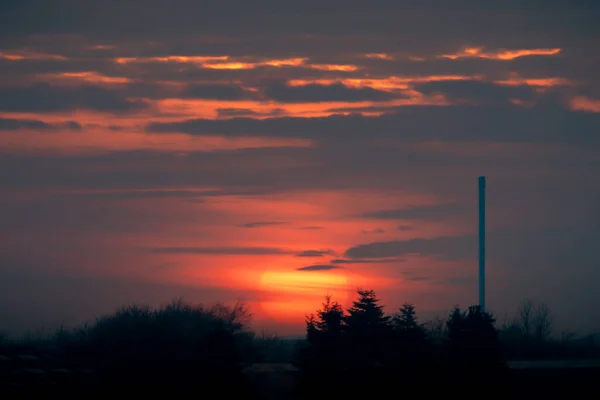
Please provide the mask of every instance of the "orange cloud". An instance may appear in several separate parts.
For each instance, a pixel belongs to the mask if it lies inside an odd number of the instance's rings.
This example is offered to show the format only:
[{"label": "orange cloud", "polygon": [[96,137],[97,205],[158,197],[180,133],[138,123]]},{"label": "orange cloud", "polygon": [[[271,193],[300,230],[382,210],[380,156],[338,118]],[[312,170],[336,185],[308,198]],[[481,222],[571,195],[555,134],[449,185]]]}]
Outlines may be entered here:
[{"label": "orange cloud", "polygon": [[531,108],[537,104],[533,101],[526,101],[521,99],[515,98],[511,98],[509,101],[510,103],[515,105],[520,106],[527,108]]},{"label": "orange cloud", "polygon": [[166,56],[164,57],[126,57],[116,58],[114,61],[118,64],[145,63],[155,62],[164,63],[190,63],[208,69],[233,70],[244,70],[253,69],[263,66],[269,66],[278,68],[283,67],[301,67],[319,70],[351,72],[359,69],[357,65],[341,64],[307,64],[307,58],[298,57],[257,61],[252,61],[247,57],[242,57],[238,59],[234,59],[228,56]]},{"label": "orange cloud", "polygon": [[393,60],[393,57],[386,53],[368,53],[364,55],[366,58],[373,59],[389,60]]},{"label": "orange cloud", "polygon": [[203,63],[202,66],[204,68],[211,69],[234,70],[254,69],[259,65],[255,63],[235,62],[221,62],[219,63]]},{"label": "orange cloud", "polygon": [[34,52],[24,51],[19,51],[15,52],[0,52],[0,59],[3,59],[13,61],[38,60],[50,60],[65,61],[68,59],[61,55]]},{"label": "orange cloud", "polygon": [[113,45],[103,45],[99,44],[101,45],[96,45],[89,47],[93,50],[111,50],[115,48],[115,46]]},{"label": "orange cloud", "polygon": [[524,86],[545,87],[566,86],[575,85],[575,82],[569,80],[565,78],[556,77],[544,78],[521,78],[516,77],[505,80],[497,80],[493,82],[498,85],[515,86]]},{"label": "orange cloud", "polygon": [[202,68],[212,69],[235,70],[250,69],[254,69],[261,66],[284,67],[294,66],[327,71],[337,71],[350,72],[358,70],[360,68],[354,65],[334,64],[305,64],[306,59],[302,58],[292,58],[294,59],[273,60],[269,60],[261,62],[226,62],[206,63],[202,64]]},{"label": "orange cloud", "polygon": [[307,58],[291,58],[287,59],[278,59],[268,60],[261,63],[261,65],[267,65],[276,67],[287,66],[300,66],[304,64],[307,60]]},{"label": "orange cloud", "polygon": [[426,97],[417,92],[410,91],[411,97],[378,102],[372,101],[350,102],[337,101],[333,102],[285,103],[280,103],[272,101],[226,101],[172,98],[158,101],[154,103],[158,110],[165,115],[174,114],[179,116],[183,115],[191,117],[213,119],[219,118],[219,109],[229,108],[250,110],[254,113],[253,118],[261,119],[270,118],[275,114],[279,116],[312,117],[322,117],[341,113],[335,110],[343,109],[366,115],[381,115],[381,112],[363,111],[361,109],[376,107],[392,107],[412,105],[448,105],[447,101],[443,98],[434,96]]},{"label": "orange cloud", "polygon": [[524,49],[508,50],[502,49],[495,52],[484,52],[482,47],[477,48],[467,48],[459,52],[452,54],[445,54],[438,57],[454,60],[464,58],[475,58],[497,60],[513,60],[517,58],[528,56],[555,55],[561,52],[562,48],[534,49]]},{"label": "orange cloud", "polygon": [[481,76],[445,75],[432,75],[428,76],[414,76],[410,77],[392,76],[385,78],[378,78],[374,79],[368,78],[330,79],[297,79],[289,80],[288,83],[291,86],[303,86],[311,84],[325,85],[338,84],[342,84],[348,87],[355,88],[371,88],[379,90],[404,90],[409,89],[410,84],[430,82],[451,81],[482,80]]},{"label": "orange cloud", "polygon": [[0,146],[3,150],[21,154],[26,153],[48,153],[69,155],[74,154],[90,154],[108,151],[124,151],[147,150],[162,152],[178,151],[184,153],[195,151],[215,151],[260,148],[281,147],[311,147],[311,141],[306,139],[284,138],[236,137],[230,138],[217,135],[197,137],[183,134],[148,134],[143,132],[126,129],[116,134],[106,127],[86,127],[85,133],[65,129],[50,133],[46,132],[32,131],[27,132],[27,140],[15,140],[14,132],[6,131],[0,131]]},{"label": "orange cloud", "polygon": [[203,64],[209,62],[226,61],[230,58],[227,56],[166,56],[164,57],[124,57],[116,58],[115,61],[118,64],[143,63],[155,62],[166,63],[180,63]]},{"label": "orange cloud", "polygon": [[53,73],[40,75],[39,77],[45,80],[62,80],[76,82],[83,82],[95,84],[127,84],[132,82],[132,79],[125,77],[111,77],[92,71],[84,71],[80,72],[73,72]]},{"label": "orange cloud", "polygon": [[584,96],[576,96],[571,99],[569,105],[572,110],[589,112],[596,113],[600,113],[600,99],[594,99]]},{"label": "orange cloud", "polygon": [[308,67],[312,69],[318,70],[331,71],[335,71],[350,72],[355,71],[359,69],[359,67],[355,65],[345,64],[310,64]]}]

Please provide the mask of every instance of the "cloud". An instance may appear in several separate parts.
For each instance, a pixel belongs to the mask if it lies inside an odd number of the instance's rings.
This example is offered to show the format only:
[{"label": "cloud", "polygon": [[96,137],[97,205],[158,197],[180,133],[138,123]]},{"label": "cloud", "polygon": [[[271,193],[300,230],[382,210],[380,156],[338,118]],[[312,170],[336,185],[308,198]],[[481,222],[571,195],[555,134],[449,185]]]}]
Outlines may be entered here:
[{"label": "cloud", "polygon": [[409,225],[400,225],[396,228],[400,231],[409,231],[414,229],[414,227]]},{"label": "cloud", "polygon": [[[599,255],[587,246],[600,236],[597,227],[576,229],[552,229],[548,228],[532,229],[488,230],[486,250],[489,264],[504,271],[516,271],[522,274],[543,274],[543,271],[560,271],[568,265],[572,265],[572,255],[577,254],[576,258],[582,262],[581,268],[592,268]],[[457,236],[442,236],[430,238],[419,238],[382,242],[375,242],[353,246],[345,252],[345,256],[352,260],[371,259],[387,259],[400,256],[415,255],[432,258],[438,261],[460,262],[475,267],[478,257],[478,237],[475,233]]]},{"label": "cloud", "polygon": [[430,277],[422,276],[416,276],[414,277],[409,277],[405,278],[405,280],[410,281],[427,281],[432,279]]},{"label": "cloud", "polygon": [[533,97],[533,90],[528,86],[518,86],[500,85],[492,83],[477,81],[446,81],[442,82],[432,82],[422,83],[415,85],[417,90],[427,95],[431,95],[440,92],[445,94],[448,99],[455,100],[478,100],[498,102],[508,102],[509,99],[516,98],[528,100]]},{"label": "cloud", "polygon": [[44,113],[64,111],[79,109],[90,109],[103,112],[120,113],[138,110],[145,108],[143,103],[129,100],[118,93],[98,86],[86,86],[64,87],[51,86],[46,84],[36,84],[31,86],[17,87],[0,87],[0,111],[13,112],[37,112]]},{"label": "cloud", "polygon": [[298,268],[295,270],[302,271],[322,271],[336,269],[342,268],[341,267],[333,265],[310,265],[312,266],[307,266]]},{"label": "cloud", "polygon": [[521,57],[536,56],[550,56],[559,54],[562,49],[560,48],[544,48],[522,49],[518,49],[510,50],[504,49],[488,52],[483,51],[483,48],[479,48],[471,47],[472,48],[467,48],[457,53],[441,55],[440,57],[454,60],[464,58],[477,58],[495,60],[510,61]]},{"label": "cloud", "polygon": [[300,230],[320,230],[324,229],[324,227],[318,226],[305,226],[297,228]]},{"label": "cloud", "polygon": [[0,130],[7,130],[9,131],[23,129],[31,129],[46,130],[53,129],[53,126],[42,121],[37,120],[25,119],[16,119],[4,118],[0,117]]},{"label": "cloud", "polygon": [[281,225],[288,224],[288,222],[274,221],[261,221],[257,222],[254,222],[246,223],[239,225],[240,227],[249,228],[258,228],[268,226]]},{"label": "cloud", "polygon": [[216,111],[219,118],[244,117],[275,117],[285,115],[285,110],[280,108],[276,108],[265,111],[257,111],[252,109],[246,108],[217,108]]},{"label": "cloud", "polygon": [[228,84],[195,84],[188,87],[178,96],[182,98],[199,98],[204,99],[227,100],[238,100],[251,97],[252,93],[244,90],[243,88],[238,85]]},{"label": "cloud", "polygon": [[378,264],[387,263],[393,263],[402,262],[406,260],[394,258],[396,259],[335,259],[331,260],[331,264],[370,264],[374,263]]},{"label": "cloud", "polygon": [[596,113],[578,113],[567,110],[558,104],[551,103],[528,108],[510,105],[494,107],[457,106],[415,106],[390,109],[393,113],[377,117],[357,115],[333,115],[326,117],[278,117],[261,119],[247,118],[234,118],[226,120],[190,119],[177,122],[155,122],[148,124],[147,131],[160,133],[179,132],[193,135],[262,136],[292,137],[318,140],[339,141],[392,138],[414,141],[440,140],[451,141],[467,141],[530,142],[582,144],[591,145],[600,143],[600,138],[595,133],[600,121],[600,115]]},{"label": "cloud", "polygon": [[66,61],[67,57],[61,55],[55,54],[33,52],[21,50],[6,52],[0,52],[0,59],[12,61],[20,61],[41,60],[62,61]]},{"label": "cloud", "polygon": [[600,99],[594,99],[584,96],[574,96],[570,101],[570,108],[573,110],[594,113],[600,113]]},{"label": "cloud", "polygon": [[354,259],[370,258],[370,259],[395,257],[413,254],[418,254],[422,256],[433,256],[441,259],[457,261],[462,260],[474,259],[477,251],[477,237],[469,234],[468,236],[446,237],[441,237],[430,239],[413,239],[396,241],[380,242],[376,242],[358,245],[350,248],[345,252],[345,256]]},{"label": "cloud", "polygon": [[322,257],[326,255],[332,255],[334,254],[333,250],[332,250],[326,249],[328,250],[305,250],[295,255],[298,257]]},{"label": "cloud", "polygon": [[[452,43],[452,50],[476,37],[481,39],[496,38],[497,46],[491,43],[490,48],[499,48],[502,43],[519,43],[515,38],[531,36],[531,30],[544,32],[544,42],[550,42],[563,36],[573,36],[581,31],[595,33],[597,29],[591,20],[597,9],[590,1],[578,2],[568,8],[560,1],[546,5],[542,11],[533,2],[530,6],[518,1],[491,2],[483,4],[473,1],[465,1],[451,8],[444,2],[439,0],[422,2],[418,5],[386,0],[369,5],[357,0],[308,1],[301,10],[290,4],[269,0],[250,5],[243,1],[207,1],[201,5],[189,0],[178,0],[175,6],[161,0],[148,0],[147,12],[140,14],[132,3],[127,2],[107,1],[101,12],[94,8],[93,0],[68,1],[50,6],[39,0],[24,2],[9,2],[0,13],[0,33],[7,34],[12,32],[20,35],[77,34],[107,43],[116,38],[156,41],[179,38],[213,35],[218,38],[236,35],[252,45],[252,39],[265,41],[265,36],[281,46],[290,46],[289,41],[281,39],[295,35],[310,34],[315,36],[314,43],[319,45],[319,37],[328,34],[346,35],[355,34],[346,46],[360,47],[360,52],[374,52],[380,49],[364,48],[356,37],[368,33],[376,37],[383,43],[399,43],[390,39],[412,33],[410,42],[416,42],[414,46],[434,43],[434,38],[443,43]],[[206,44],[197,40],[188,40],[197,47]],[[513,23],[517,14],[519,24]],[[355,24],[360,16],[362,24]]]},{"label": "cloud", "polygon": [[377,229],[367,230],[361,230],[361,233],[364,234],[374,234],[385,233],[385,230],[380,228],[375,228]]},{"label": "cloud", "polygon": [[166,254],[199,254],[222,255],[272,255],[293,254],[289,251],[281,248],[263,247],[229,247],[225,246],[223,247],[162,247],[152,248],[150,252]]},{"label": "cloud", "polygon": [[311,102],[337,102],[344,101],[348,102],[371,101],[387,101],[401,97],[400,95],[370,88],[354,88],[348,87],[340,83],[335,83],[327,85],[311,84],[300,86],[289,86],[283,83],[273,83],[265,88],[264,92],[267,97],[280,102],[298,103]]},{"label": "cloud", "polygon": [[82,125],[76,121],[68,121],[66,124],[67,128],[70,128],[68,129],[79,131],[83,129]]},{"label": "cloud", "polygon": [[[361,215],[362,217],[367,218],[387,220],[389,219],[408,220],[436,220],[442,218],[450,218],[464,215],[468,213],[475,213],[477,209],[470,205],[450,203],[436,205],[418,206],[402,209],[383,210],[370,212]],[[403,230],[411,229],[411,226],[399,226],[398,229]]]}]

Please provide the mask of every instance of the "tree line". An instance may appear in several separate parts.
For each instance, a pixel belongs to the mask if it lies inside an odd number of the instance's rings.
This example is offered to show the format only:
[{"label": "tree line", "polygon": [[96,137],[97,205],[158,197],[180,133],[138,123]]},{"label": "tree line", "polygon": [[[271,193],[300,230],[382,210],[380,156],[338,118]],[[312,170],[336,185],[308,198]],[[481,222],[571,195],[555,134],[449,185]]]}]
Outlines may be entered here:
[{"label": "tree line", "polygon": [[306,337],[293,349],[277,336],[264,331],[257,335],[249,326],[251,315],[243,302],[232,306],[217,304],[209,307],[187,304],[180,299],[158,308],[136,305],[124,307],[89,324],[73,329],[60,329],[48,337],[29,337],[19,341],[10,341],[0,336],[0,355],[6,358],[0,366],[0,380],[13,379],[9,359],[19,362],[18,355],[39,350],[39,363],[46,363],[54,370],[62,368],[80,370],[84,367],[93,370],[102,382],[115,387],[177,387],[184,383],[203,381],[204,387],[217,389],[222,393],[244,392],[246,387],[242,372],[245,365],[264,362],[292,362],[306,379],[303,388],[335,386],[336,378],[360,382],[363,388],[386,376],[393,380],[401,372],[406,378],[422,372],[430,376],[437,371],[440,375],[462,371],[485,371],[495,376],[503,376],[508,360],[524,359],[600,357],[600,348],[594,335],[579,337],[571,334],[553,332],[553,318],[547,306],[524,301],[516,315],[497,326],[496,317],[474,305],[465,309],[454,307],[446,317],[422,323],[413,304],[405,304],[393,314],[387,314],[374,290],[358,290],[356,298],[347,309],[327,295],[321,308],[306,318]]},{"label": "tree line", "polygon": [[341,305],[330,297],[326,297],[321,309],[306,318],[307,346],[299,351],[298,360],[299,365],[309,368],[375,368],[380,367],[420,369],[438,366],[450,365],[454,368],[501,368],[506,364],[498,330],[494,326],[495,320],[490,314],[482,311],[479,306],[472,306],[465,310],[455,306],[445,323],[444,335],[438,338],[417,319],[415,308],[412,304],[405,304],[393,315],[386,315],[383,307],[373,290],[357,290],[358,297],[348,309],[344,310]]}]

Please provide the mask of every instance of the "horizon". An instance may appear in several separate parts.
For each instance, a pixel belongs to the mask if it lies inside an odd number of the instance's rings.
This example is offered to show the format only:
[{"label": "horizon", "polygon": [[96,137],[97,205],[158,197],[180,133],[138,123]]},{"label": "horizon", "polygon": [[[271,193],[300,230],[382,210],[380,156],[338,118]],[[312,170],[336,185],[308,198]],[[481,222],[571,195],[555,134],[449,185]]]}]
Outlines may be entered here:
[{"label": "horizon", "polygon": [[200,304],[246,302],[254,315],[253,325],[283,335],[304,331],[304,316],[318,309],[327,293],[346,307],[358,287],[374,289],[390,314],[408,301],[424,319],[478,303],[478,176],[486,176],[486,306],[500,322],[527,299],[550,306],[557,331],[600,332],[599,253],[594,248],[600,237],[600,154],[600,55],[598,51],[600,2],[587,1],[539,5],[514,1],[465,1],[451,6],[440,0],[419,3],[384,1],[372,4],[356,1],[304,2],[302,8],[276,1],[146,1],[143,7],[127,1],[59,1],[23,0],[0,4],[0,147],[0,331],[15,336],[44,327],[75,326],[129,303],[159,305],[177,298]]}]

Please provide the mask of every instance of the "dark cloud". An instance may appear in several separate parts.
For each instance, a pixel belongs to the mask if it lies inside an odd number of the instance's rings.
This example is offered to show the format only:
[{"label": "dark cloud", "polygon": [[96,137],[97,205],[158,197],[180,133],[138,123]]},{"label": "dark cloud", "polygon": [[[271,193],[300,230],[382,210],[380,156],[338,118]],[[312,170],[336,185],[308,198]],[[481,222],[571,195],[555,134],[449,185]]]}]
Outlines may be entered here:
[{"label": "dark cloud", "polygon": [[331,250],[327,249],[328,250],[305,250],[295,255],[298,257],[322,257],[326,255],[332,255],[335,253]]},{"label": "dark cloud", "polygon": [[366,234],[372,234],[385,233],[385,230],[380,228],[375,228],[377,229],[367,230],[361,230],[361,233]]},{"label": "dark cloud", "polygon": [[258,112],[254,110],[242,108],[217,108],[216,110],[219,117],[227,118],[236,117],[255,117],[259,116],[266,117],[276,117],[285,114],[284,109],[274,109],[267,112]]},{"label": "dark cloud", "polygon": [[319,226],[305,226],[297,228],[300,230],[319,230],[324,229],[323,227]]},{"label": "dark cloud", "polygon": [[160,247],[151,249],[151,252],[167,254],[199,254],[222,255],[272,255],[291,254],[291,252],[287,250],[279,248],[263,247]]},{"label": "dark cloud", "polygon": [[[559,273],[567,265],[572,265],[573,254],[578,254],[574,257],[582,263],[577,267],[587,271],[598,259],[598,254],[586,247],[600,236],[597,228],[591,227],[583,229],[494,230],[487,232],[486,245],[488,263],[496,272],[498,268],[505,272],[512,270],[520,274],[541,274],[547,277],[551,274]],[[459,262],[476,267],[478,254],[478,236],[474,234],[458,236],[445,236],[426,239],[421,238],[383,242],[374,242],[355,246],[348,249],[345,254],[350,259],[368,258],[372,259],[402,256],[413,254],[432,258],[439,261]]]},{"label": "dark cloud", "polygon": [[402,262],[405,260],[396,258],[394,259],[335,259],[331,260],[332,265],[333,264],[370,264],[375,263],[379,264],[388,263],[393,263]]},{"label": "dark cloud", "polygon": [[430,277],[422,276],[414,276],[416,277],[412,277],[404,278],[408,281],[427,281],[432,279]]},{"label": "dark cloud", "polygon": [[238,85],[228,84],[195,84],[188,87],[178,96],[184,98],[199,98],[204,99],[227,100],[238,100],[251,97],[252,93],[244,90],[243,88]]},{"label": "dark cloud", "polygon": [[192,119],[179,122],[157,123],[150,123],[147,128],[147,132],[180,132],[194,135],[261,136],[294,137],[332,141],[342,141],[363,139],[392,138],[415,141],[437,140],[454,141],[481,141],[561,143],[583,145],[599,145],[600,139],[595,133],[600,125],[600,114],[572,112],[557,104],[545,104],[531,109],[512,105],[493,107],[459,106],[437,107],[424,106],[400,107],[395,113],[378,117],[356,115],[334,115],[326,117],[303,118],[299,117],[285,117],[261,119],[245,118],[234,118],[226,120]]},{"label": "dark cloud", "polygon": [[82,125],[76,121],[68,121],[66,124],[67,128],[70,128],[68,129],[79,131],[83,129]]},{"label": "dark cloud", "polygon": [[409,225],[400,225],[396,228],[400,231],[409,231],[414,229],[414,227]]},{"label": "dark cloud", "polygon": [[301,271],[322,271],[336,269],[342,268],[341,267],[333,265],[310,265],[312,266],[301,267],[296,269],[296,270]]},{"label": "dark cloud", "polygon": [[31,129],[44,130],[53,129],[53,126],[42,121],[36,120],[20,119],[16,119],[4,118],[0,117],[0,130],[7,130],[9,131],[23,129]]},{"label": "dark cloud", "polygon": [[[461,217],[468,213],[475,213],[476,209],[474,205],[470,205],[450,203],[428,206],[418,206],[404,209],[384,210],[366,213],[361,215],[361,217],[377,219],[421,220],[437,220],[443,218]],[[398,230],[405,230],[406,226],[400,226]]]},{"label": "dark cloud", "polygon": [[31,86],[19,87],[6,87],[0,88],[0,110],[10,112],[54,112],[78,109],[90,109],[105,112],[118,113],[139,110],[145,107],[144,103],[135,102],[127,99],[118,93],[96,86],[61,87],[44,84],[36,84]]},{"label": "dark cloud", "polygon": [[279,225],[288,224],[288,222],[274,221],[260,221],[258,222],[252,222],[239,225],[240,227],[247,228],[258,228],[268,226]]},{"label": "dark cloud", "polygon": [[369,88],[349,88],[342,84],[321,85],[315,84],[311,84],[303,86],[289,86],[284,83],[273,83],[264,90],[265,95],[270,98],[279,102],[301,103],[302,102],[323,102],[344,101],[348,102],[371,101],[384,101],[402,97],[397,94]]},{"label": "dark cloud", "polygon": [[371,258],[385,258],[394,257],[412,254],[418,254],[422,256],[433,256],[448,260],[464,260],[475,259],[477,248],[477,236],[468,235],[470,236],[452,237],[441,237],[430,239],[413,239],[397,241],[377,242],[359,245],[349,248],[345,253],[346,257],[353,259]]},{"label": "dark cloud", "polygon": [[487,82],[469,80],[469,81],[428,82],[415,85],[417,90],[427,95],[431,95],[435,93],[444,93],[448,99],[455,100],[479,100],[492,102],[505,103],[514,98],[524,100],[531,100],[534,96],[533,88],[526,86],[513,86],[499,85]]},{"label": "dark cloud", "polygon": [[[301,7],[273,0],[263,0],[252,4],[242,1],[206,1],[201,4],[190,0],[179,0],[174,3],[161,0],[149,0],[146,5],[146,12],[140,14],[138,4],[132,1],[104,1],[101,6],[91,0],[80,1],[64,0],[51,6],[42,0],[3,1],[0,23],[0,34],[13,35],[78,34],[107,41],[116,38],[143,38],[156,41],[194,35],[235,35],[249,39],[265,36],[280,35],[368,34],[388,37],[388,43],[414,42],[415,49],[419,44],[437,41],[448,42],[451,38],[466,44],[476,36],[481,42],[495,37],[497,44],[515,42],[517,38],[532,36],[530,32],[544,32],[543,39],[551,40],[598,32],[594,17],[598,12],[598,7],[588,2],[578,2],[567,7],[564,2],[549,2],[532,1],[525,4],[521,1],[492,2],[462,1],[451,6],[441,0],[422,1],[417,4],[387,0],[368,5],[358,0],[347,1],[308,1]],[[278,37],[283,44],[290,44]]]}]

